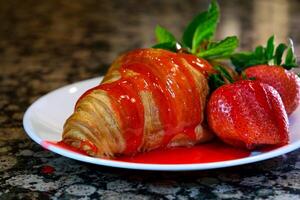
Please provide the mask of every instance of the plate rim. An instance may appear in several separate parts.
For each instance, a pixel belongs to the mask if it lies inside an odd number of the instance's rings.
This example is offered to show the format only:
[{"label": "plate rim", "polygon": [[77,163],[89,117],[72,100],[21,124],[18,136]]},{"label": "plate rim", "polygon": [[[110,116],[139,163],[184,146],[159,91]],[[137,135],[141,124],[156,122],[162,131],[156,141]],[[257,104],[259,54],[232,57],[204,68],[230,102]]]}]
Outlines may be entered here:
[{"label": "plate rim", "polygon": [[[139,170],[160,171],[187,171],[206,170],[224,168],[248,164],[257,162],[277,157],[285,154],[300,148],[300,140],[294,142],[270,151],[268,152],[243,158],[224,161],[206,163],[190,164],[155,164],[139,163],[120,161],[97,158],[84,155],[68,150],[49,144],[45,145],[42,140],[34,131],[31,121],[32,110],[37,106],[39,102],[47,98],[47,97],[74,85],[81,84],[97,80],[101,80],[102,76],[94,78],[88,79],[72,83],[53,90],[46,94],[40,97],[31,104],[27,109],[23,117],[23,127],[26,133],[31,139],[44,148],[65,157],[84,162],[99,165],[118,168]],[[299,109],[300,105],[297,110]]]}]

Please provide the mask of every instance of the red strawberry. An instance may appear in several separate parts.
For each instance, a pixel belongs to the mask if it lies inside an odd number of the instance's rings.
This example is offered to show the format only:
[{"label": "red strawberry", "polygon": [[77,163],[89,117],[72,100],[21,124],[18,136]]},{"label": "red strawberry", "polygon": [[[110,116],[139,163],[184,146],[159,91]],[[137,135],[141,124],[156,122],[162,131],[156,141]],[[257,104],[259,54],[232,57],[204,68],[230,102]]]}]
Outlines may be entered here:
[{"label": "red strawberry", "polygon": [[282,145],[288,143],[288,118],[281,99],[277,91],[273,87],[258,81],[242,80],[231,84],[223,85],[213,92],[209,100],[207,108],[208,123],[211,129],[225,142],[232,145],[252,149],[258,146],[265,145]]},{"label": "red strawberry", "polygon": [[257,65],[252,67],[248,68],[244,71],[247,77],[252,78],[254,78],[272,86],[273,87],[277,90],[281,97],[287,113],[290,114],[296,109],[299,104],[300,98],[300,79],[296,74],[291,71],[289,71],[280,66]]}]

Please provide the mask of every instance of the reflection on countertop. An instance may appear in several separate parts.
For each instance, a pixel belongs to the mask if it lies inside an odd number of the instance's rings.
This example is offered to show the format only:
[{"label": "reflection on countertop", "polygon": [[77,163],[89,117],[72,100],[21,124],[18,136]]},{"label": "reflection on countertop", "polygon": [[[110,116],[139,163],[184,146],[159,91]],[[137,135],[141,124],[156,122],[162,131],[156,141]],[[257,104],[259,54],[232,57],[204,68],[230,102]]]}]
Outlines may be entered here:
[{"label": "reflection on countertop", "polygon": [[[54,89],[70,83],[104,74],[112,60],[121,52],[134,48],[151,46],[154,42],[153,28],[158,24],[168,27],[178,36],[186,23],[199,11],[207,7],[209,1],[188,0],[146,1],[131,0],[127,1],[92,0],[86,1],[58,0],[38,2],[31,0],[25,1],[18,0],[14,1],[0,1],[0,172],[0,199],[46,199],[50,198],[69,199],[251,199],[298,199],[300,192],[300,161],[299,150],[277,158],[254,164],[225,169],[195,172],[182,172],[172,173],[133,171],[108,168],[90,165],[65,158],[44,150],[27,138],[22,127],[22,119],[25,109],[37,98]],[[266,41],[270,35],[275,34],[279,43],[293,37],[296,53],[300,56],[300,2],[296,0],[256,0],[250,1],[220,0],[222,16],[217,35],[219,38],[230,35],[238,35],[241,39],[241,49],[246,50]]]}]

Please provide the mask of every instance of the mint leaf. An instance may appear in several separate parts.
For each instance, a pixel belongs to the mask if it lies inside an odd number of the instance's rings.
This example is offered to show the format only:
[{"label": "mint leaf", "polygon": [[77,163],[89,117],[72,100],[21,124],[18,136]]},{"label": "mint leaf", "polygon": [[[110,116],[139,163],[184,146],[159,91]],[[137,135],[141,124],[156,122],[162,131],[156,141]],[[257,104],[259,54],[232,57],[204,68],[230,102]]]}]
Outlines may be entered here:
[{"label": "mint leaf", "polygon": [[[192,49],[193,47],[194,46],[199,45],[203,39],[209,39],[214,34],[219,17],[219,7],[215,0],[213,0],[209,7],[208,11],[205,11],[200,13],[194,18],[193,19],[186,28],[183,34],[182,38],[182,42],[184,46]],[[209,27],[205,27],[203,23],[208,24],[210,24]],[[205,30],[206,34],[200,34],[200,33]],[[194,37],[195,34],[197,29],[199,29],[197,32],[197,36]],[[206,28],[212,30],[206,31]],[[211,21],[208,23],[206,23],[206,21]],[[202,28],[197,28],[199,27],[204,27]],[[198,40],[194,42],[193,43],[194,40]]]},{"label": "mint leaf", "polygon": [[220,13],[219,8],[216,2],[214,1],[213,1],[210,6],[204,17],[203,21],[197,25],[197,27],[193,36],[192,45],[192,52],[195,53],[196,53],[201,43],[205,40],[209,40],[213,36],[216,31],[216,29],[219,19]]},{"label": "mint leaf", "polygon": [[[228,58],[234,51],[238,45],[238,41],[237,37],[228,37],[221,41],[215,42],[211,41],[216,29],[219,20],[220,14],[219,6],[215,0],[212,1],[207,11],[202,12],[197,15],[187,27],[184,32],[182,38],[182,42],[178,42],[172,33],[160,26],[157,26],[155,30],[156,38],[158,42],[153,48],[160,48],[169,50],[177,52],[181,49],[184,52],[193,54],[197,56],[202,57],[209,59],[213,59]],[[180,43],[180,48],[177,47]]]},{"label": "mint leaf", "polygon": [[287,45],[283,43],[279,44],[277,48],[276,48],[274,60],[274,64],[277,65],[281,65],[282,60],[282,56],[284,52],[287,47]]},{"label": "mint leaf", "polygon": [[152,48],[156,48],[163,49],[175,52],[177,52],[179,46],[180,48],[180,45],[176,42],[166,42],[164,43],[160,43],[153,46],[152,47]]},{"label": "mint leaf", "polygon": [[187,47],[192,48],[193,37],[196,30],[198,26],[198,24],[202,22],[206,18],[207,12],[206,10],[205,12],[199,13],[192,21],[187,27],[184,32],[182,38],[182,43]]},{"label": "mint leaf", "polygon": [[157,25],[155,29],[155,33],[158,44],[159,43],[176,42],[176,40],[173,34],[171,33],[166,29],[158,25]]},{"label": "mint leaf", "polygon": [[215,42],[209,43],[207,49],[199,52],[197,55],[198,56],[207,59],[214,59],[225,58],[231,56],[231,55],[237,47],[239,43],[238,39],[236,36],[226,37],[225,39],[218,42]]},{"label": "mint leaf", "polygon": [[267,46],[265,52],[265,56],[267,60],[269,60],[273,58],[274,48],[275,48],[274,45],[274,35],[270,37],[267,42]]}]

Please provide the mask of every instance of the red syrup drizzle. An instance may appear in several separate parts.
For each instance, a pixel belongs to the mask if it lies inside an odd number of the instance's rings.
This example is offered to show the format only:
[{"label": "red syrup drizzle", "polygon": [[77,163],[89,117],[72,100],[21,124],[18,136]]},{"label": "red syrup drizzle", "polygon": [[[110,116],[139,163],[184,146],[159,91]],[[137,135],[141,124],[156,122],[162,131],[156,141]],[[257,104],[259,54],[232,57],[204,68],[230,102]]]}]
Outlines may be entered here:
[{"label": "red syrup drizzle", "polygon": [[177,58],[184,58],[186,62],[190,64],[192,66],[198,71],[200,71],[207,79],[209,75],[216,72],[215,70],[209,62],[204,59],[196,57],[195,56],[191,54],[181,53],[177,53]]},{"label": "red syrup drizzle", "polygon": [[[190,139],[195,140],[196,138],[194,129],[201,121],[201,110],[199,98],[199,92],[196,88],[194,80],[191,73],[187,70],[185,65],[178,59],[177,54],[162,50],[158,51],[134,51],[126,55],[126,57],[121,61],[122,65],[120,70],[124,70],[128,69],[138,73],[143,77],[149,87],[148,90],[150,90],[153,96],[160,115],[160,121],[162,122],[164,129],[164,137],[160,146],[164,147],[169,144],[170,140],[179,133],[183,133],[190,137]],[[193,66],[197,70],[201,72],[200,68]],[[193,56],[195,60],[197,57]]]},{"label": "red syrup drizzle", "polygon": [[143,136],[144,118],[144,108],[136,89],[134,88],[139,79],[129,78],[123,78],[113,83],[100,85],[102,90],[104,90],[115,100],[111,102],[115,109],[114,111],[119,113],[121,117],[123,134],[126,142],[126,148],[124,151],[125,154],[131,154],[137,151],[138,148],[141,144]]}]

